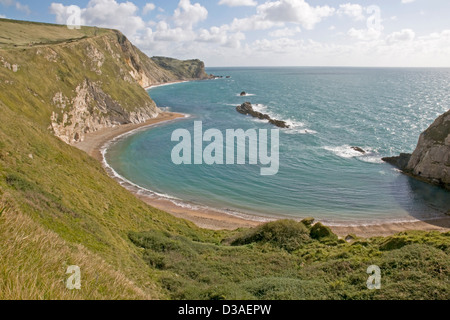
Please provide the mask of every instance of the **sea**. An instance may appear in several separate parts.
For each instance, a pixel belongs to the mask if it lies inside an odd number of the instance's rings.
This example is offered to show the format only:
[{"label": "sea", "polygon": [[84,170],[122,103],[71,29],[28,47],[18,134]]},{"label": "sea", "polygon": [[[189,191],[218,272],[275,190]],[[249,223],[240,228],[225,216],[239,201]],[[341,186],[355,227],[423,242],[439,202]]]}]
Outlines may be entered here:
[{"label": "sea", "polygon": [[[230,214],[263,221],[282,218],[297,219],[312,217],[331,225],[365,225],[441,218],[450,210],[450,192],[405,176],[393,167],[383,162],[380,158],[414,150],[420,134],[440,115],[450,109],[450,69],[404,68],[271,67],[255,68],[208,68],[206,72],[223,77],[214,80],[194,81],[155,87],[147,91],[160,109],[186,114],[184,119],[158,125],[126,135],[110,144],[105,151],[105,160],[117,176],[138,188],[145,195],[168,199],[181,207],[193,209],[209,208]],[[236,106],[248,101],[252,103],[255,110],[269,115],[274,119],[286,121],[290,128],[279,130],[279,172],[274,176],[261,176],[261,165],[248,164],[178,165],[172,161],[171,152],[178,142],[171,141],[173,132],[178,129],[186,129],[194,135],[194,121],[202,121],[203,130],[217,129],[224,133],[229,129],[277,129],[268,122],[237,113]],[[362,148],[366,153],[355,151],[352,147]],[[244,90],[247,96],[239,96]]]}]

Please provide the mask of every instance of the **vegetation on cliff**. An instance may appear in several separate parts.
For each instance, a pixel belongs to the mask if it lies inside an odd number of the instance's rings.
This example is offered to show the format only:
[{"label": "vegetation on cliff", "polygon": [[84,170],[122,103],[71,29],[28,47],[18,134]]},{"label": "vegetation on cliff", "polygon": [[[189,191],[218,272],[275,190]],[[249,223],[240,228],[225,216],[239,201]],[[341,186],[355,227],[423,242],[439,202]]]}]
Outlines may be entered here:
[{"label": "vegetation on cliff", "polygon": [[[127,112],[135,111],[133,103],[152,102],[129,72],[135,70],[126,61],[126,51],[133,49],[116,31],[88,28],[77,31],[68,31],[56,26],[19,23],[25,30],[17,34],[7,33],[9,43],[0,50],[0,55],[5,61],[0,66],[0,299],[180,299],[187,298],[210,299],[310,299],[449,299],[450,233],[409,232],[386,238],[355,239],[350,243],[339,239],[321,225],[313,226],[309,220],[299,223],[288,221],[274,222],[253,230],[215,231],[200,229],[191,223],[150,207],[129,193],[106,174],[100,163],[55,136],[52,127],[52,113],[62,109],[52,103],[56,93],[60,92],[69,99],[76,96],[76,87],[86,81],[87,92],[101,93],[88,87],[93,84],[122,107]],[[367,267],[374,263],[382,268],[382,290],[371,291],[366,288]],[[65,288],[66,270],[71,265],[81,266],[82,290],[69,290]],[[101,68],[94,59],[98,54],[89,55],[90,49],[103,53],[105,58]],[[38,45],[28,46],[28,41],[45,30]],[[137,51],[142,67],[140,74],[146,74],[143,54]],[[4,24],[17,23],[0,21],[0,28],[8,29]],[[129,74],[131,82],[124,80]],[[162,69],[154,70],[166,74]]]}]

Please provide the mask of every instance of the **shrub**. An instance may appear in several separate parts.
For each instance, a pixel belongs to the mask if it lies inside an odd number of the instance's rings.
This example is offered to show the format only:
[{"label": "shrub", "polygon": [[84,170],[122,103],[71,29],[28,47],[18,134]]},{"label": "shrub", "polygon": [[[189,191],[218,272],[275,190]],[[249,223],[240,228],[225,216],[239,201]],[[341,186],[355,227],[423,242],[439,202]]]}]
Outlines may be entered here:
[{"label": "shrub", "polygon": [[277,247],[290,251],[294,251],[299,248],[302,244],[310,242],[309,232],[307,228],[303,223],[290,220],[279,220],[281,221],[270,222],[243,234],[237,236],[231,243],[233,245],[244,245],[254,243],[268,243]]},{"label": "shrub", "polygon": [[310,232],[310,234],[311,238],[322,241],[323,240],[333,240],[333,241],[338,239],[337,235],[334,234],[330,228],[325,226],[320,223],[316,223],[312,228]]}]

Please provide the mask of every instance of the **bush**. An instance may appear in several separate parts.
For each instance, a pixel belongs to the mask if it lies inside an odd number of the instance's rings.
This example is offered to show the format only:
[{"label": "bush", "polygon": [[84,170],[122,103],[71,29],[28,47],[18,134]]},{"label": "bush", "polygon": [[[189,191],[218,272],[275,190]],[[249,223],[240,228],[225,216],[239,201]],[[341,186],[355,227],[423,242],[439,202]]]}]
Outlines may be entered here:
[{"label": "bush", "polygon": [[290,252],[300,248],[303,244],[311,241],[308,229],[303,223],[290,220],[282,220],[278,221],[272,222],[263,225],[244,234],[239,235],[230,243],[233,245],[244,245],[254,243],[267,243],[286,250]]},{"label": "bush", "polygon": [[334,234],[330,228],[325,226],[320,223],[316,223],[312,228],[310,232],[310,234],[311,238],[322,241],[323,240],[331,240],[333,241],[338,239],[337,235]]}]

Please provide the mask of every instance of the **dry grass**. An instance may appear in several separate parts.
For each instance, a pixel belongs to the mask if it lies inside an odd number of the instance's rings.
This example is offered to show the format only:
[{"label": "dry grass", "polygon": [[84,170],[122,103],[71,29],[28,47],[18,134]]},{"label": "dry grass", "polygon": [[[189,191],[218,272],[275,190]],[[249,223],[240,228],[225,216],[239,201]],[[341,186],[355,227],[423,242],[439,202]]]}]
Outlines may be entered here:
[{"label": "dry grass", "polygon": [[[108,299],[148,299],[152,298],[124,276],[121,272],[117,271],[103,260],[80,245],[70,245],[55,233],[45,229],[29,217],[15,210],[2,201],[0,205],[0,211],[4,211],[0,218],[0,254],[1,258],[0,271],[0,300],[34,300],[57,299],[95,300]],[[66,281],[71,276],[66,274],[67,267],[71,265],[78,265],[81,270],[81,290],[67,290]]]}]

